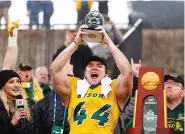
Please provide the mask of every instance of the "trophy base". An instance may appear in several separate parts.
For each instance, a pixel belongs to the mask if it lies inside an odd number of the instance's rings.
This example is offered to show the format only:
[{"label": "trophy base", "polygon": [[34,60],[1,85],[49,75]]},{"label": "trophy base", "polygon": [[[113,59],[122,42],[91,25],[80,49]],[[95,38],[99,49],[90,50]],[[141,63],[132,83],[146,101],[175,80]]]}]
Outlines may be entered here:
[{"label": "trophy base", "polygon": [[[126,134],[144,134],[144,129],[142,128],[127,128],[126,130]],[[174,133],[173,129],[167,128],[156,128],[156,133],[154,134],[174,134]]]},{"label": "trophy base", "polygon": [[169,128],[156,128],[156,134],[174,134],[174,133],[173,129]]},{"label": "trophy base", "polygon": [[144,132],[143,128],[127,128],[126,130],[126,134],[143,134]]}]

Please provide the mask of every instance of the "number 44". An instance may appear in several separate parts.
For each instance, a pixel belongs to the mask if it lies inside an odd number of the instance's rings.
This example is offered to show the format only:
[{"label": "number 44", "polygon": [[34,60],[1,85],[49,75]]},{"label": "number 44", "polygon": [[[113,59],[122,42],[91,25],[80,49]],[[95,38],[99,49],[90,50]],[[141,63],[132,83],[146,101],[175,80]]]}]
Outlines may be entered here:
[{"label": "number 44", "polygon": [[[109,114],[106,110],[110,109],[111,107],[111,105],[107,104],[103,106],[95,112],[93,114],[91,117],[91,119],[97,120],[99,121],[98,125],[102,126],[106,125],[104,124],[107,123],[109,119],[108,117],[110,113]],[[87,118],[86,109],[83,109],[82,106],[86,103],[84,102],[79,102],[75,108],[74,113],[74,117],[73,115],[74,122],[77,122],[77,125],[81,125],[86,118]]]}]

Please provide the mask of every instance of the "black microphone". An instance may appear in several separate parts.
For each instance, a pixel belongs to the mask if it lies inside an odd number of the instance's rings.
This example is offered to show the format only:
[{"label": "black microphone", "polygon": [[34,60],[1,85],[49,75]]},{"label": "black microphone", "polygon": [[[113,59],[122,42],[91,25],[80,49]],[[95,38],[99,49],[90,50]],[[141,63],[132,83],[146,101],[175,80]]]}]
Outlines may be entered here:
[{"label": "black microphone", "polygon": [[[23,108],[24,108],[24,100],[22,96],[23,95],[17,95],[16,98],[16,109]],[[22,118],[20,121],[22,126],[25,126],[26,121],[25,118]]]}]

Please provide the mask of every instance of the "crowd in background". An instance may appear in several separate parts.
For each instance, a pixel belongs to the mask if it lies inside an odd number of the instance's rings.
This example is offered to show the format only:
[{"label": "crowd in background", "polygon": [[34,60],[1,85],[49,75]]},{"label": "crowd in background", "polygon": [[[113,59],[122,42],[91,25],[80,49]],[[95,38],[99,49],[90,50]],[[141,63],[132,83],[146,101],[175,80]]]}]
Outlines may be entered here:
[{"label": "crowd in background", "polygon": [[[50,29],[50,19],[54,12],[54,1],[50,0],[44,1],[46,0],[41,0],[35,1],[31,0],[27,0],[26,4],[27,10],[27,15],[29,18],[29,28],[33,30],[33,26],[37,27],[35,28]],[[92,7],[94,1],[87,1],[79,0],[75,0],[76,5],[77,17],[76,24],[81,24],[83,19],[88,12],[91,11]],[[12,3],[11,0],[7,0],[5,1],[1,1],[0,4],[0,23],[1,21],[1,20],[4,16],[5,22],[6,25],[8,21],[8,12],[10,7]],[[98,7],[99,12],[103,14],[108,15],[108,0],[106,2],[106,0],[104,1],[98,1],[99,6]],[[39,24],[39,13],[42,12],[43,12],[43,24]]]}]

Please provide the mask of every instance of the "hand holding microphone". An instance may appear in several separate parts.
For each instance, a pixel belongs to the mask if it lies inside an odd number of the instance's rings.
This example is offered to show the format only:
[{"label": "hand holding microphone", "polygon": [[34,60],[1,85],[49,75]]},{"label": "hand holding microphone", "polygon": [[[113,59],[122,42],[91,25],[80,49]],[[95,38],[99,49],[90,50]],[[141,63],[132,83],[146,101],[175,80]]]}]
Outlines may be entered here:
[{"label": "hand holding microphone", "polygon": [[14,125],[17,125],[20,121],[22,126],[23,125],[25,124],[25,116],[26,116],[24,108],[24,101],[22,95],[18,95],[17,97],[16,95],[16,108],[17,110],[13,116],[11,123]]},{"label": "hand holding microphone", "polygon": [[25,112],[23,108],[21,108],[17,109],[17,110],[13,116],[12,120],[11,121],[11,122],[14,126],[18,124],[20,120],[25,118]]}]

